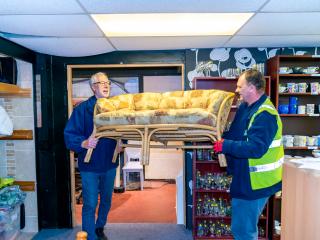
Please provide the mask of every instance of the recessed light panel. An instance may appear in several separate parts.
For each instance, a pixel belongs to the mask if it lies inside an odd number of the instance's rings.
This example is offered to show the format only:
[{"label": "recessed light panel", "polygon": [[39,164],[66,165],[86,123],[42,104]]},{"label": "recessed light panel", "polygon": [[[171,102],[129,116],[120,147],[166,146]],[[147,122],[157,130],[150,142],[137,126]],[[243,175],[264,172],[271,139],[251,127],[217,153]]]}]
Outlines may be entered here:
[{"label": "recessed light panel", "polygon": [[91,15],[107,37],[122,37],[145,36],[197,36],[220,35],[233,35],[254,13],[158,13],[154,14],[95,14]]}]

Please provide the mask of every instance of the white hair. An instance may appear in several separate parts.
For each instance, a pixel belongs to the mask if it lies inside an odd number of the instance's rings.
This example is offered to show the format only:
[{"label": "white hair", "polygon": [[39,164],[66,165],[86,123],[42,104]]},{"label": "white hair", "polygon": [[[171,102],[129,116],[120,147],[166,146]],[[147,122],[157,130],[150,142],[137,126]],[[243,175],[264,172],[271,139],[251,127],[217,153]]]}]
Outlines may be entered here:
[{"label": "white hair", "polygon": [[90,79],[89,83],[92,88],[92,86],[93,84],[97,82],[98,82],[100,77],[106,77],[108,80],[108,76],[104,73],[102,72],[98,72],[98,73],[93,74]]}]

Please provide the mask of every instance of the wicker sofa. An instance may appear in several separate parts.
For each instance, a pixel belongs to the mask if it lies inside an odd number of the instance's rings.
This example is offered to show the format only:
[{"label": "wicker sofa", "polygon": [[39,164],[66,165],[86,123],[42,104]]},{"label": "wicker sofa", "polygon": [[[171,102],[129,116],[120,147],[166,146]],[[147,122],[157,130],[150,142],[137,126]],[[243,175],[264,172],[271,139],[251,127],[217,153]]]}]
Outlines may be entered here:
[{"label": "wicker sofa", "polygon": [[[234,93],[214,89],[210,90],[201,90],[179,91],[160,93],[144,93],[119,95],[114,97],[98,99],[95,107],[94,116],[94,133],[97,138],[104,137],[113,138],[119,140],[136,140],[141,141],[142,159],[143,164],[149,164],[149,149],[156,146],[150,145],[150,141],[155,141],[163,143],[162,147],[169,148],[192,148],[196,146],[185,146],[183,142],[201,142],[214,141],[220,138],[225,127],[234,96]],[[172,141],[181,141],[182,145],[173,145],[167,144]],[[89,149],[86,160],[89,161],[91,153]],[[122,144],[126,146],[138,147],[136,145]]]}]

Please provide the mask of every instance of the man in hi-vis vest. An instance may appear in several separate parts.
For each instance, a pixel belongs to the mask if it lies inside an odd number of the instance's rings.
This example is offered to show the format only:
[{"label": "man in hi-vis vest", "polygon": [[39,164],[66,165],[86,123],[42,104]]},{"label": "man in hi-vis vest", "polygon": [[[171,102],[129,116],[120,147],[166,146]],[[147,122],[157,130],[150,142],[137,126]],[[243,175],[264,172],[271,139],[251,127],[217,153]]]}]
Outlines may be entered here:
[{"label": "man in hi-vis vest", "polygon": [[251,240],[258,239],[258,229],[257,224],[261,213],[270,196],[281,190],[282,168],[284,153],[282,142],[282,123],[278,113],[268,97],[264,94],[265,90],[265,80],[262,74],[256,70],[247,70],[241,74],[238,80],[236,92],[238,93],[242,102],[238,109],[229,131],[225,133],[221,141],[217,141],[214,145],[214,151],[217,153],[222,153],[226,154],[228,165],[228,171],[232,176],[232,181],[230,191],[232,202],[232,218],[231,227],[233,235],[236,240]]}]

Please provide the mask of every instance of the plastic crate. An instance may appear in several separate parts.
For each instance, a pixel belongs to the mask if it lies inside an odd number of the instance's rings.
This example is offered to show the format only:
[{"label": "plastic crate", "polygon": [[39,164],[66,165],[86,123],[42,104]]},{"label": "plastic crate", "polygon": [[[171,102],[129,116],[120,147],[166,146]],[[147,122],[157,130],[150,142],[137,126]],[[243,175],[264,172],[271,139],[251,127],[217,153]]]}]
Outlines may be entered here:
[{"label": "plastic crate", "polygon": [[0,209],[0,239],[3,240],[12,240],[16,239],[17,235],[19,235],[20,231],[20,205],[16,205],[14,208],[6,209]]}]

